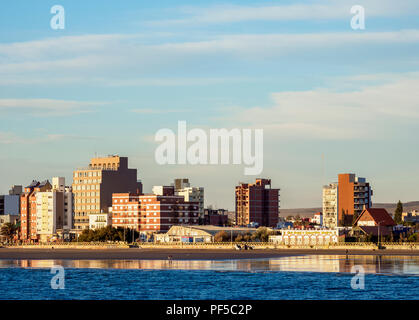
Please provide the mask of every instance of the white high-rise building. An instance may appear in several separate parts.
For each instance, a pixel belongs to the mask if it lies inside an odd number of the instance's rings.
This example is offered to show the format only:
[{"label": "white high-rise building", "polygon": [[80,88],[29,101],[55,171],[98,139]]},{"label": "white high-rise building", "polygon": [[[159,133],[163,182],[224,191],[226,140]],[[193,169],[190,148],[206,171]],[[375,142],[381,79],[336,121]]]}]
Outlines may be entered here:
[{"label": "white high-rise building", "polygon": [[338,183],[332,183],[323,187],[323,199],[322,203],[323,207],[323,226],[329,228],[336,228],[338,225]]},{"label": "white high-rise building", "polygon": [[72,228],[73,214],[73,196],[71,187],[65,187],[65,178],[61,177],[54,177],[52,180],[52,185],[51,189],[41,192],[36,192],[35,196],[36,198],[36,224],[37,232],[40,241],[50,241],[58,232],[63,233],[68,231]]},{"label": "white high-rise building", "polygon": [[184,200],[188,202],[198,202],[199,204],[199,215],[202,219],[204,215],[204,188],[202,187],[192,187],[189,182],[189,179],[175,179],[174,184],[173,184],[175,189],[174,190],[176,195],[184,196]]}]

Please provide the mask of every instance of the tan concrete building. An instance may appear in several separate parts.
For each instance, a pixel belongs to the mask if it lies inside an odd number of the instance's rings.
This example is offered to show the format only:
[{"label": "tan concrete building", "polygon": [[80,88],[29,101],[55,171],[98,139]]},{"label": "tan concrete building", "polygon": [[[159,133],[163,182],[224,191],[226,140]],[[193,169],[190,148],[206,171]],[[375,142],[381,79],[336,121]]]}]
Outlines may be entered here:
[{"label": "tan concrete building", "polygon": [[181,178],[183,179],[175,179],[173,184],[174,188],[175,195],[183,196],[186,202],[197,202],[199,205],[199,215],[202,219],[204,216],[204,187],[194,187],[190,185],[189,179]]},{"label": "tan concrete building", "polygon": [[113,155],[106,157],[93,158],[87,167],[76,169],[73,174],[74,212],[74,228],[78,231],[89,227],[89,214],[105,213],[108,212],[108,207],[112,207],[112,193],[124,193],[128,192],[137,193],[142,193],[142,186],[141,182],[137,181],[137,169],[128,169],[128,158]]},{"label": "tan concrete building", "polygon": [[323,226],[329,228],[338,228],[338,183],[332,183],[323,187],[322,203],[323,207]]}]

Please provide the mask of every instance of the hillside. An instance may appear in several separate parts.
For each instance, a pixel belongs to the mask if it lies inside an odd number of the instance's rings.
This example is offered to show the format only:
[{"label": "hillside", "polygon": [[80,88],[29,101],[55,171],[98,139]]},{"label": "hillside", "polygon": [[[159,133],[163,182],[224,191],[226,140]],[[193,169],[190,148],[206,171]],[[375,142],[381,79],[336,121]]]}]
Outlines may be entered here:
[{"label": "hillside", "polygon": [[[280,209],[280,216],[285,217],[291,215],[296,216],[294,215],[299,215],[302,217],[311,217],[314,213],[323,211],[319,206],[318,208],[306,208],[284,209]],[[396,208],[396,203],[373,203],[373,208],[384,208],[391,214],[393,214]],[[419,212],[419,201],[412,201],[410,202],[403,203],[403,211],[407,211],[418,210]]]}]

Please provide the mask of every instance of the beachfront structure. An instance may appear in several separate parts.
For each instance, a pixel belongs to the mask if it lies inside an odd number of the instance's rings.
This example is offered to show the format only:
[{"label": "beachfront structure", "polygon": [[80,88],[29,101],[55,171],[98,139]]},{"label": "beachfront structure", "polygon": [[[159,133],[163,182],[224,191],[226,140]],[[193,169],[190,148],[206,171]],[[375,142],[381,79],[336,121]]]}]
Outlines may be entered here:
[{"label": "beachfront structure", "polygon": [[371,198],[373,194],[370,185],[365,178],[358,177],[354,174],[338,174],[338,223],[341,225],[352,225],[354,215],[359,216],[364,209],[372,206]]},{"label": "beachfront structure", "polygon": [[33,180],[31,184],[25,187],[20,199],[21,211],[20,219],[21,219],[20,235],[20,239],[24,241],[38,241],[37,230],[37,217],[36,213],[37,205],[36,193],[51,190],[52,187],[48,180],[41,182]]},{"label": "beachfront structure", "polygon": [[237,185],[235,190],[236,200],[236,224],[239,226],[246,226],[252,224],[256,224],[260,226],[275,227],[278,222],[280,202],[280,189],[275,189],[271,188],[271,179],[256,179],[255,184],[241,183],[238,187]]},{"label": "beachfront structure", "polygon": [[305,245],[326,245],[339,242],[339,233],[338,229],[287,229],[281,229],[281,235],[275,235],[269,236],[269,242],[277,244],[288,245],[292,246]]},{"label": "beachfront structure", "polygon": [[89,216],[89,229],[93,230],[107,227],[112,225],[112,210],[107,210],[111,212],[101,213],[91,213]]},{"label": "beachfront structure", "polygon": [[137,169],[128,169],[128,158],[115,155],[105,157],[92,158],[88,167],[76,169],[73,174],[74,212],[74,228],[79,232],[89,227],[89,214],[105,213],[112,204],[112,193],[123,193],[127,192],[138,193],[142,193],[142,186],[141,182],[137,181]]},{"label": "beachfront structure", "polygon": [[28,241],[48,241],[60,234],[67,232],[72,228],[73,215],[73,195],[70,187],[65,186],[65,178],[61,177],[53,177],[52,184],[47,180],[43,182],[33,181],[30,185],[25,188],[25,192],[21,196],[21,240]]},{"label": "beachfront structure", "polygon": [[354,226],[351,231],[351,236],[364,236],[368,235],[377,236],[390,236],[395,225],[394,221],[390,215],[385,209],[381,208],[366,208],[354,222]]},{"label": "beachfront structure", "polygon": [[338,183],[332,183],[323,187],[322,205],[323,221],[323,226],[332,229],[338,226]]},{"label": "beachfront structure", "polygon": [[257,230],[254,228],[249,228],[243,227],[239,228],[233,227],[227,227],[199,225],[191,225],[189,226],[181,225],[178,226],[172,226],[168,232],[164,233],[155,234],[154,236],[155,242],[162,243],[178,242],[191,243],[207,243],[214,242],[214,238],[216,234],[223,231],[230,235],[232,241],[237,235],[252,234]]},{"label": "beachfront structure", "polygon": [[117,193],[113,194],[112,207],[112,225],[115,227],[120,227],[134,229],[143,232],[156,232],[169,230],[171,226],[178,224],[198,224],[199,220],[199,207],[197,202],[186,202],[183,196],[174,195],[173,187],[164,189],[167,190],[162,194],[146,194],[142,195],[129,193]]}]

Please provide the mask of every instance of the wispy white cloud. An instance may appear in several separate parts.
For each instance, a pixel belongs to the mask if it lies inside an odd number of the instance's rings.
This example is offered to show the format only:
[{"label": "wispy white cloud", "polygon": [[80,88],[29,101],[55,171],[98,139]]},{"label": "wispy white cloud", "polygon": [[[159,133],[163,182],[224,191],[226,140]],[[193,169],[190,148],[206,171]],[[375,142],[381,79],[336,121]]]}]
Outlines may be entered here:
[{"label": "wispy white cloud", "polygon": [[25,137],[18,135],[13,132],[0,132],[0,144],[8,145],[13,144],[29,144],[48,143],[61,141],[68,140],[92,140],[97,139],[97,137],[77,135],[71,134],[60,134],[52,133],[39,136],[35,136]]},{"label": "wispy white cloud", "polygon": [[[350,9],[355,3],[351,0],[341,0],[337,1],[327,0],[310,3],[299,3],[279,5],[217,5],[204,7],[194,6],[183,6],[178,8],[178,13],[184,17],[179,18],[149,21],[148,24],[155,26],[171,26],[193,24],[212,24],[233,23],[245,21],[280,21],[303,20],[309,21],[324,20],[332,20],[345,18],[349,21],[351,16]],[[365,0],[359,3],[364,6],[368,17],[391,17],[403,15],[411,15],[419,13],[419,9],[416,1],[412,0],[406,0],[402,2],[396,2],[392,0]]]},{"label": "wispy white cloud", "polygon": [[376,85],[366,86],[350,91],[338,92],[327,89],[321,89],[306,91],[293,91],[273,93],[272,98],[274,103],[272,107],[264,108],[260,107],[246,108],[235,107],[231,109],[230,121],[238,125],[262,128],[271,136],[282,139],[302,139],[307,140],[316,139],[323,140],[374,139],[388,138],[387,128],[400,126],[399,121],[417,121],[419,117],[419,97],[416,93],[419,83],[419,77],[408,76],[403,78],[400,74],[393,82]]},{"label": "wispy white cloud", "polygon": [[[381,58],[394,62],[394,57],[382,49],[397,46],[419,44],[419,29],[381,32],[338,32],[287,34],[236,34],[207,36],[195,41],[176,41],[165,39],[157,44],[143,41],[143,35],[90,35],[74,37],[66,37],[0,45],[0,85],[4,86],[21,84],[44,85],[60,85],[71,84],[105,86],[173,86],[208,85],[218,83],[247,81],[252,78],[236,76],[231,77],[197,75],[196,70],[203,63],[216,65],[218,61],[241,61],[263,61],[267,58],[277,59],[287,57],[294,57],[299,54],[310,52],[323,57],[333,51],[333,58],[345,62],[348,57],[348,50],[371,48],[371,52],[379,52]],[[411,52],[411,58],[401,61],[406,64],[418,66],[418,59],[414,52],[407,50],[407,55]],[[167,75],[179,74],[179,70],[188,76],[175,77]],[[62,48],[70,48],[68,52]],[[364,59],[371,59],[372,55]]]},{"label": "wispy white cloud", "polygon": [[81,113],[92,112],[94,108],[105,104],[104,102],[96,102],[74,101],[68,100],[46,99],[0,99],[0,110],[7,111],[19,111],[26,110],[32,115],[41,117],[48,116],[63,116],[77,114]]}]

